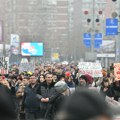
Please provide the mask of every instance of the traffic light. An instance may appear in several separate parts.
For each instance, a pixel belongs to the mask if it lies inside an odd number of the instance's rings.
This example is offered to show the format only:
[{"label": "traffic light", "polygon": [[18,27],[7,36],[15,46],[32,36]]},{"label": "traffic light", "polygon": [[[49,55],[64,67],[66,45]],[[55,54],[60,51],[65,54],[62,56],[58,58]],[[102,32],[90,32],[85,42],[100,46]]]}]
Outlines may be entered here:
[{"label": "traffic light", "polygon": [[99,22],[100,22],[100,20],[98,18],[94,21]]},{"label": "traffic light", "polygon": [[84,11],[84,13],[86,16],[89,12],[88,11]]},{"label": "traffic light", "polygon": [[87,21],[89,24],[91,21],[91,19],[88,18]]},{"label": "traffic light", "polygon": [[117,12],[113,12],[112,15],[113,18],[115,18],[119,15],[118,14]]},{"label": "traffic light", "polygon": [[99,11],[99,14],[102,15],[104,13],[101,11]]}]

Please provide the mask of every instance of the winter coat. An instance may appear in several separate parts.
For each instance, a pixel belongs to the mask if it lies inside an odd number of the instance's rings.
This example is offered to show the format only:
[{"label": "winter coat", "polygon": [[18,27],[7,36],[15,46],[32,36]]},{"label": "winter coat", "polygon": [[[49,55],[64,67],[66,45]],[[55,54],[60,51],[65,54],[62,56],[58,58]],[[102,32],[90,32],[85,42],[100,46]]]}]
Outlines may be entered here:
[{"label": "winter coat", "polygon": [[106,96],[110,97],[114,97],[114,90],[112,86],[108,86],[107,88],[109,89],[106,91],[104,91],[104,88],[106,87],[102,86],[100,91],[101,91],[102,94],[106,97]]},{"label": "winter coat", "polygon": [[[43,98],[50,98],[55,92],[54,84],[56,83],[53,82],[49,85],[48,86],[45,80],[43,83],[39,85],[37,92],[37,96],[39,100],[39,101]],[[47,109],[49,103],[46,103],[40,102],[40,108],[43,109]]]},{"label": "winter coat", "polygon": [[32,85],[29,85],[25,88],[23,100],[22,106],[23,105],[26,112],[33,113],[38,112],[40,109],[39,105],[40,105],[39,99],[37,97],[36,90],[37,92],[38,84],[36,84],[33,89],[31,86]]},{"label": "winter coat", "polygon": [[16,93],[16,97],[18,104],[18,110],[22,110],[21,107],[24,94],[25,88],[25,86],[20,85]]},{"label": "winter coat", "polygon": [[70,81],[68,81],[66,82],[69,88],[75,88],[75,83],[72,81],[68,82]]},{"label": "winter coat", "polygon": [[70,81],[68,81],[66,82],[68,86],[70,91],[69,91],[71,95],[75,90],[75,83],[72,81],[68,82]]},{"label": "winter coat", "polygon": [[16,105],[10,90],[5,86],[1,84],[0,85],[0,93],[1,91],[0,98],[0,120],[16,120]]},{"label": "winter coat", "polygon": [[61,107],[63,104],[65,100],[66,96],[64,96],[64,95],[60,93],[57,93],[51,97],[49,106],[46,112],[46,113],[45,117],[49,120],[54,120],[55,116],[57,113],[58,112],[60,111]]},{"label": "winter coat", "polygon": [[113,85],[115,95],[115,99],[117,102],[120,96],[120,86],[117,86],[114,82]]}]

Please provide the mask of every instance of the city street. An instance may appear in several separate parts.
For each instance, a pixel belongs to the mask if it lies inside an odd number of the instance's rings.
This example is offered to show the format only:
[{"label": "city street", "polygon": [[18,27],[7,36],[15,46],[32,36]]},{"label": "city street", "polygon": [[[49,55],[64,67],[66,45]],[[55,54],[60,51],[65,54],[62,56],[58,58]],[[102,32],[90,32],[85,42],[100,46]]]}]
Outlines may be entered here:
[{"label": "city street", "polygon": [[0,0],[0,94],[0,120],[120,120],[120,0]]}]

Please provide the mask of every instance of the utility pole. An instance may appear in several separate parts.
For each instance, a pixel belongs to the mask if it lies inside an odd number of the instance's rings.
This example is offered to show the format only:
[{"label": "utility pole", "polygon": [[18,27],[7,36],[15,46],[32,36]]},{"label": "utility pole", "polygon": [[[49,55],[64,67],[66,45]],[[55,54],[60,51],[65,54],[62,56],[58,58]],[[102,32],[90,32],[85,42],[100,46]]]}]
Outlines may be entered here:
[{"label": "utility pole", "polygon": [[95,0],[93,0],[92,9],[93,7],[92,16],[92,35],[91,48],[91,53],[94,53],[94,40],[95,28],[94,19],[95,21]]},{"label": "utility pole", "polygon": [[[118,45],[117,43],[118,47],[118,54],[119,52],[118,57],[118,62],[120,62],[120,33],[118,33]],[[118,5],[119,3],[119,10],[118,14],[119,12],[118,19],[119,22],[118,25],[119,23],[118,28],[118,32],[120,32],[120,0],[119,1]]]},{"label": "utility pole", "polygon": [[[118,8],[118,35],[116,37],[116,57],[115,61],[118,62],[120,62],[120,0],[118,0],[119,7]],[[116,2],[116,4],[117,4],[117,3]]]},{"label": "utility pole", "polygon": [[4,24],[2,20],[1,22],[2,29],[1,33],[2,31],[2,36],[3,48],[3,57],[6,57],[6,52],[5,45],[6,43],[4,42],[6,42],[4,38]]}]

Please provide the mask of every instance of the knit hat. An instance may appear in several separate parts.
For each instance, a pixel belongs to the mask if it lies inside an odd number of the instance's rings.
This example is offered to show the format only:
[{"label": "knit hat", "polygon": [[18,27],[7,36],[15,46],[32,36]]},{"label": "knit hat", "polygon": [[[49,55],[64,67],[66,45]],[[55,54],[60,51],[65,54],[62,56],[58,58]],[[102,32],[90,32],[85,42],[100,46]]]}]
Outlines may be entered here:
[{"label": "knit hat", "polygon": [[65,71],[65,76],[68,77],[72,76],[71,75],[71,74],[68,70],[66,73]]},{"label": "knit hat", "polygon": [[57,92],[62,93],[66,90],[68,89],[68,88],[67,84],[63,81],[60,81],[58,82],[54,85]]},{"label": "knit hat", "polygon": [[93,78],[91,75],[86,74],[85,77],[86,77],[89,84],[92,84],[94,79]]},{"label": "knit hat", "polygon": [[111,110],[107,103],[105,101],[103,97],[95,91],[86,89],[77,89],[69,98],[65,103],[62,110],[60,111],[64,111],[65,115],[64,119],[62,120],[86,120],[94,118],[100,116],[105,116],[103,115],[110,117],[111,117]]},{"label": "knit hat", "polygon": [[83,75],[79,78],[80,80],[80,78],[85,80],[86,82],[87,83],[92,84],[93,80],[93,77],[87,74]]}]

